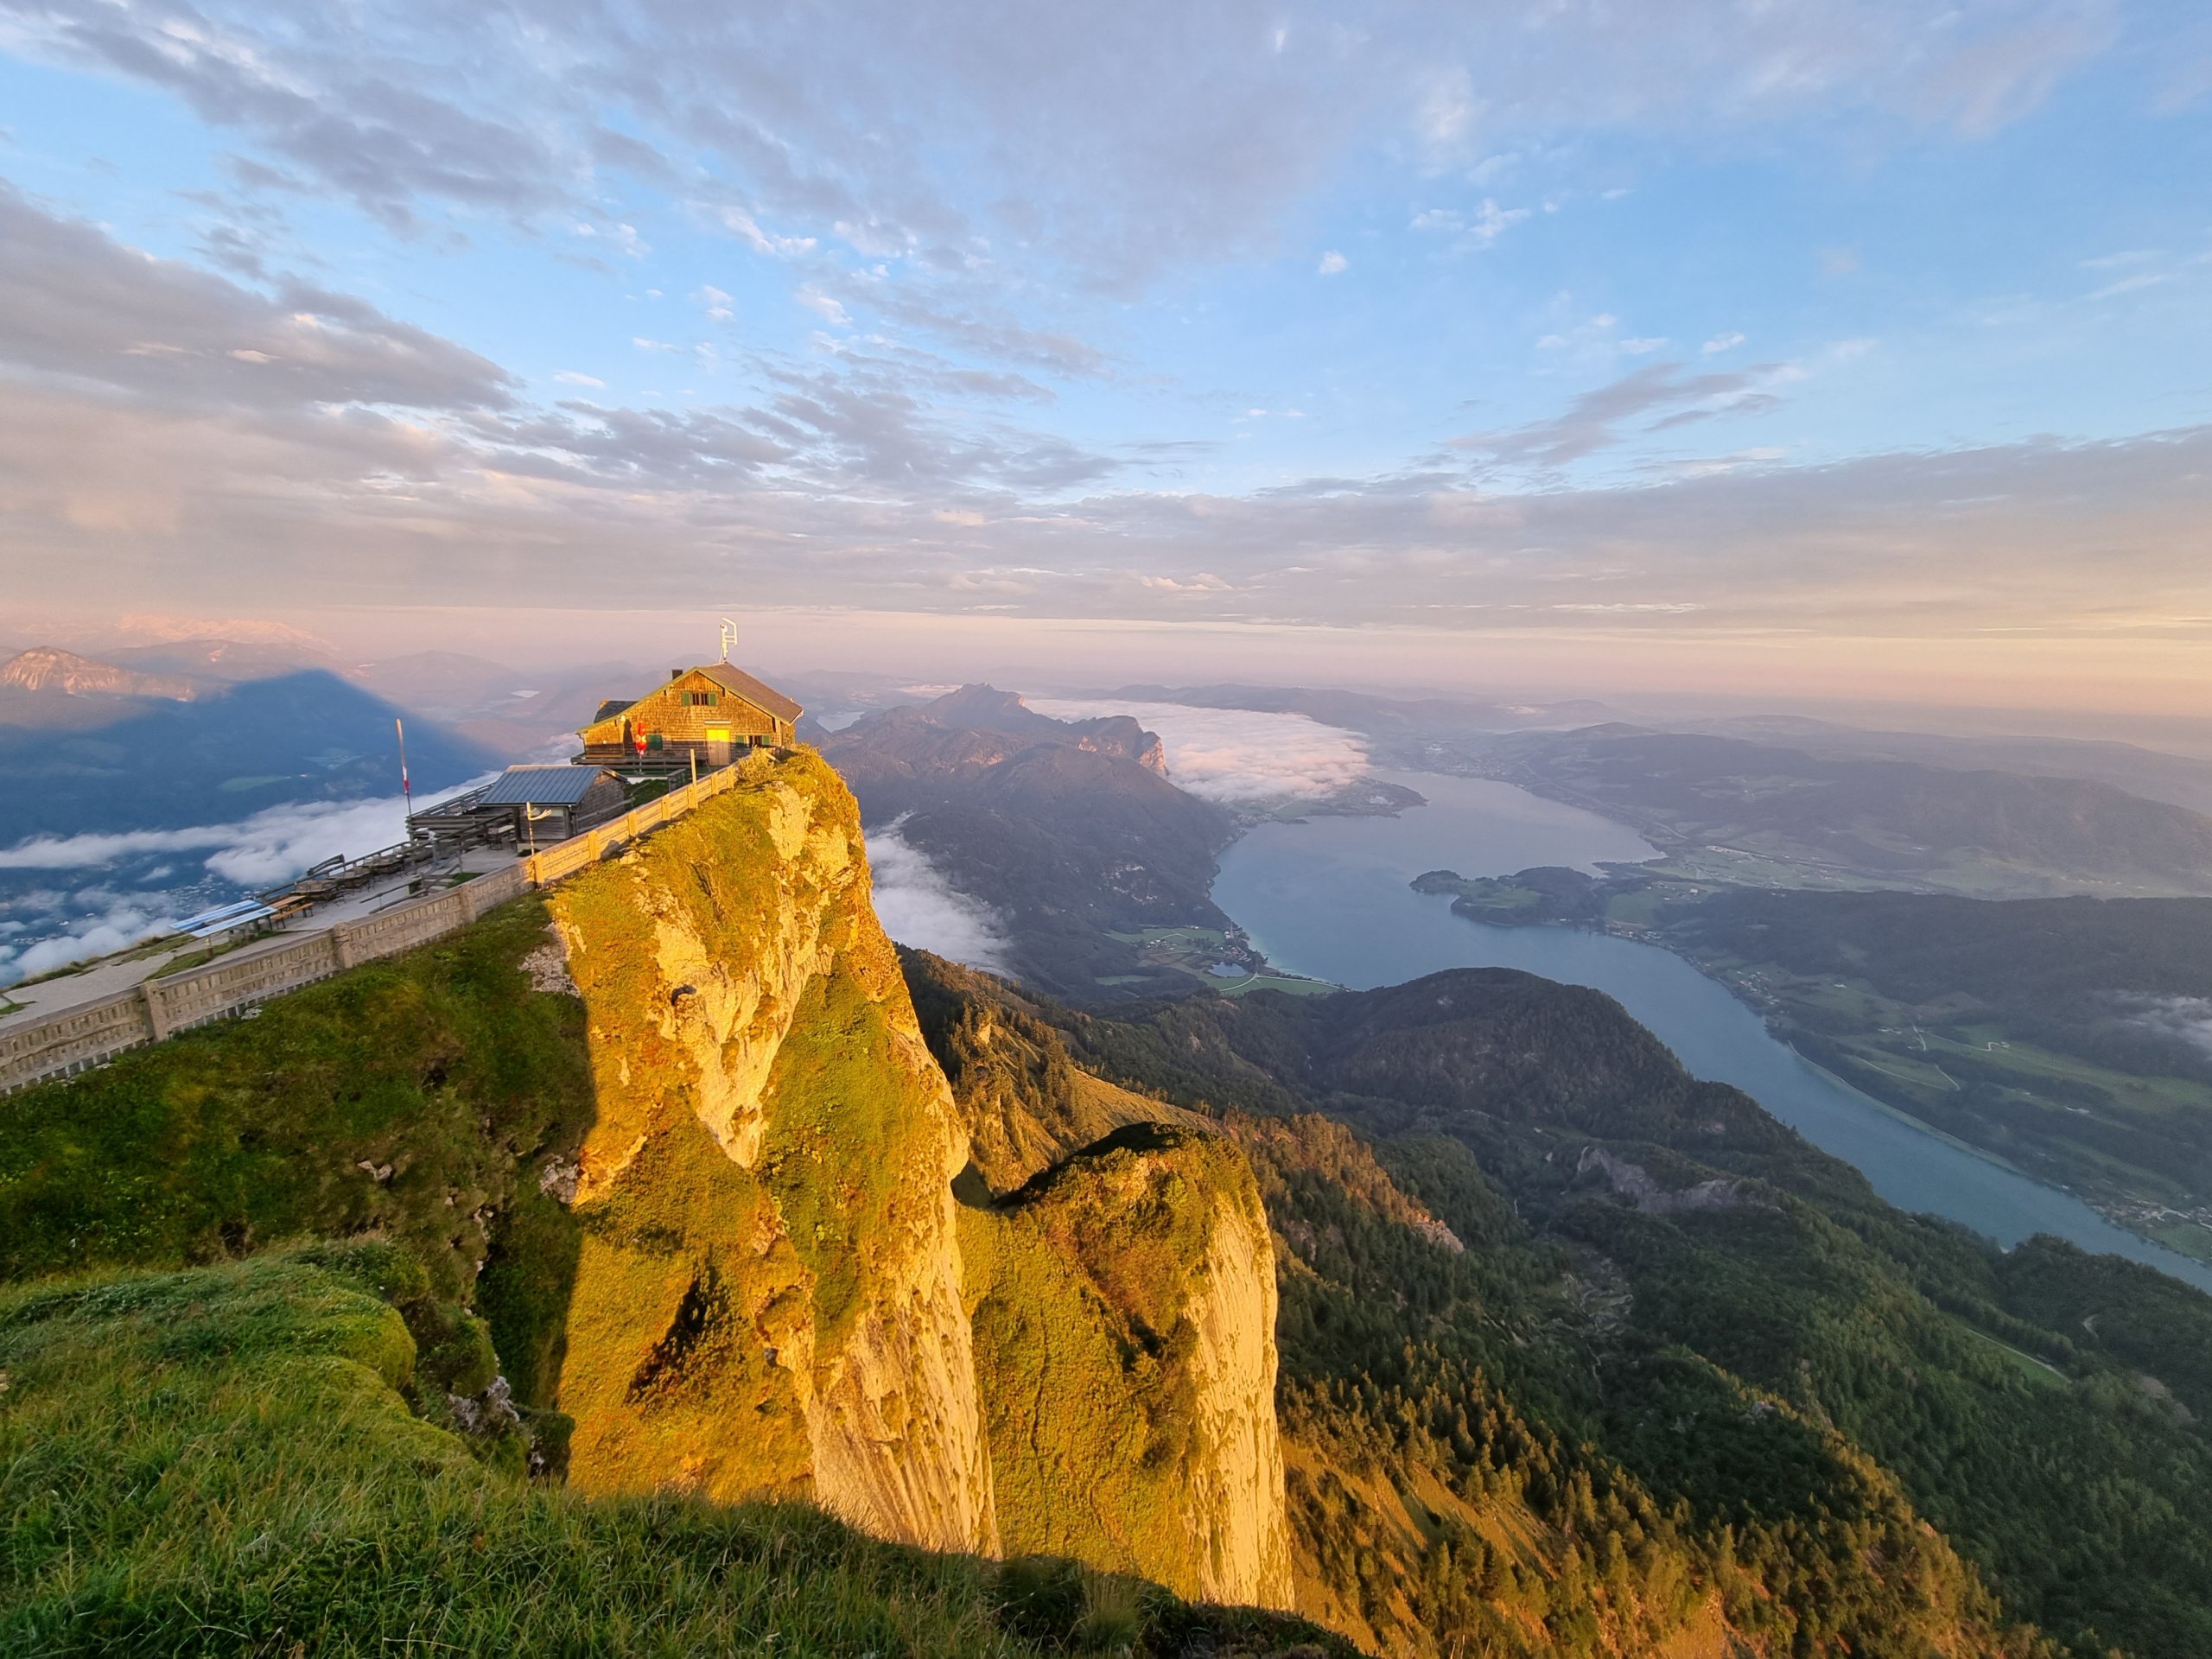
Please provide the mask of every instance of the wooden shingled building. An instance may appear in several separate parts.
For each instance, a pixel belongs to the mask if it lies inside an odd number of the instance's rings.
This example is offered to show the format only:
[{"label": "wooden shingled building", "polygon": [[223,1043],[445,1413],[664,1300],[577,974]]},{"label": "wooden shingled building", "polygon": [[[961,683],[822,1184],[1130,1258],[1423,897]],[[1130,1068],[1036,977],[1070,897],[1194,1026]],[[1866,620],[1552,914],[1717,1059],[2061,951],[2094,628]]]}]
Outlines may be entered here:
[{"label": "wooden shingled building", "polygon": [[672,671],[668,681],[634,702],[603,702],[592,721],[578,732],[585,746],[579,764],[636,769],[686,769],[695,762],[701,770],[726,766],[748,746],[789,747],[795,742],[795,726],[804,712],[800,704],[727,662]]}]

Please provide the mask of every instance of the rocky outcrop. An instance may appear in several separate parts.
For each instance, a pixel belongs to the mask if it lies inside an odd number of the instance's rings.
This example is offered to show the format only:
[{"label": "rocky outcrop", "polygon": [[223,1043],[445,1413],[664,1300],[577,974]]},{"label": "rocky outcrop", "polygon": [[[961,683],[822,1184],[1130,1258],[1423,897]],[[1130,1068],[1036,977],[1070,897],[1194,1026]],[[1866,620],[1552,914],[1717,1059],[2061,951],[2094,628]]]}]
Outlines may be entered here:
[{"label": "rocky outcrop", "polygon": [[805,1495],[876,1534],[944,1548],[995,1550],[998,1544],[950,1183],[969,1154],[946,1084],[922,1042],[893,950],[873,915],[856,809],[829,769],[804,754],[775,766],[760,760],[745,784],[557,891],[551,906],[586,1011],[599,1111],[582,1150],[573,1201],[582,1230],[559,1400],[575,1421],[570,1479],[589,1491],[687,1488],[719,1499]]},{"label": "rocky outcrop", "polygon": [[1288,1607],[1294,1593],[1275,1408],[1274,1251],[1252,1171],[1236,1146],[1190,1114],[1117,1089],[1073,1065],[1058,1036],[1009,989],[953,969],[915,981],[963,1090],[957,1101],[868,902],[868,877],[854,800],[817,758],[753,761],[740,786],[556,890],[549,899],[561,948],[526,964],[534,982],[582,998],[598,1111],[575,1160],[549,1172],[545,1191],[569,1206],[580,1235],[557,1400],[575,1421],[569,1478],[590,1492],[683,1489],[720,1500],[804,1496],[880,1535],[945,1549],[1056,1554],[1157,1580],[1189,1597]]},{"label": "rocky outcrop", "polygon": [[1740,1180],[1715,1177],[1674,1191],[1665,1188],[1643,1166],[1599,1147],[1586,1147],[1578,1159],[1575,1173],[1578,1178],[1595,1173],[1615,1193],[1644,1213],[1659,1214],[1719,1211],[1733,1208],[1745,1202]]},{"label": "rocky outcrop", "polygon": [[1224,1138],[1161,1125],[1136,1123],[1045,1173],[1003,1204],[965,1212],[963,1222],[1001,1532],[1008,1552],[1065,1554],[1152,1579],[1190,1597],[1287,1607],[1294,1597],[1275,1406],[1274,1258],[1255,1183],[1241,1154]]},{"label": "rocky outcrop", "polygon": [[1197,1338],[1190,1363],[1197,1410],[1196,1452],[1190,1463],[1191,1500],[1183,1510],[1201,1596],[1288,1609],[1294,1605],[1281,1448],[1275,1415],[1277,1300],[1274,1253],[1265,1212],[1248,1175],[1224,1182],[1212,1194],[1213,1216],[1207,1247],[1181,1313]]},{"label": "rocky outcrop", "polygon": [[969,1141],[976,1174],[993,1194],[1008,1195],[1053,1166],[1134,1122],[1158,1122],[1204,1130],[1213,1126],[1192,1112],[1115,1085],[1077,1065],[1041,1006],[1008,982],[925,952],[906,952],[906,976],[925,1038],[951,1084]]}]

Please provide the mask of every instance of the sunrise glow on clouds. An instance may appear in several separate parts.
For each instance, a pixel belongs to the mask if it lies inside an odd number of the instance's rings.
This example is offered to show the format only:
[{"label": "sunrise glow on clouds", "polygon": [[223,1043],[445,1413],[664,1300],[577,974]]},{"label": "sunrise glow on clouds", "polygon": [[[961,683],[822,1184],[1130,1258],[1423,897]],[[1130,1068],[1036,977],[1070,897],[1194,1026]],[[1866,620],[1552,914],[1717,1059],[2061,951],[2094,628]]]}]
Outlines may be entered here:
[{"label": "sunrise glow on clouds", "polygon": [[0,59],[10,143],[0,155],[0,512],[10,553],[9,635],[122,592],[137,607],[270,613],[435,603],[479,615],[487,646],[530,637],[531,607],[860,607],[885,613],[1274,630],[1278,675],[1299,666],[1295,630],[1355,631],[1377,676],[1398,633],[1570,637],[1594,670],[1614,639],[1715,674],[1747,661],[1778,685],[1794,666],[1894,686],[1862,642],[1933,640],[1982,681],[2133,671],[2173,683],[2211,635],[2212,241],[2200,190],[2212,134],[2212,40],[2190,6],[2062,0],[1591,9],[1062,6],[1013,30],[987,7],[846,5],[839,23],[742,7],[617,28],[594,12],[45,0],[10,6]]}]

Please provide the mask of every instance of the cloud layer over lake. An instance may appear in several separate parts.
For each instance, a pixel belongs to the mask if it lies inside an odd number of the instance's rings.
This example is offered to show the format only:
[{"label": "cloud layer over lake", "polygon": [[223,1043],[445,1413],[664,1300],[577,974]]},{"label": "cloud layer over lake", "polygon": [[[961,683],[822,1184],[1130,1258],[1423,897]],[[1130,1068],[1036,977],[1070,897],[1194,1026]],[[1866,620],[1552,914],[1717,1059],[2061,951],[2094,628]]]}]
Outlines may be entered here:
[{"label": "cloud layer over lake", "polygon": [[1289,799],[1320,799],[1359,781],[1370,770],[1365,742],[1356,734],[1299,715],[1212,709],[1172,703],[1100,699],[1030,699],[1029,707],[1056,720],[1079,720],[1114,715],[1129,715],[1162,739],[1171,781],[1191,794],[1231,807]]}]

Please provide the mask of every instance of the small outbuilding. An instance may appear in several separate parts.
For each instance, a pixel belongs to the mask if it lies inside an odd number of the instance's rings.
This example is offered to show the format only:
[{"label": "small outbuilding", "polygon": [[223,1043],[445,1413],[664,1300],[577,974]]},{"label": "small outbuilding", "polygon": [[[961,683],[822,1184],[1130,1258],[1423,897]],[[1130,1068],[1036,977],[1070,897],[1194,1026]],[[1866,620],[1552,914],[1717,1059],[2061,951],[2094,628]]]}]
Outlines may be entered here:
[{"label": "small outbuilding", "polygon": [[513,766],[466,804],[473,814],[496,809],[512,816],[518,848],[543,847],[567,838],[618,816],[626,809],[627,793],[622,779],[611,771],[570,764]]},{"label": "small outbuilding", "polygon": [[592,722],[578,731],[585,747],[580,765],[672,772],[696,766],[702,771],[728,765],[741,749],[756,746],[786,747],[795,743],[795,726],[804,712],[800,704],[727,662],[672,671],[668,681],[634,702],[604,702]]}]

